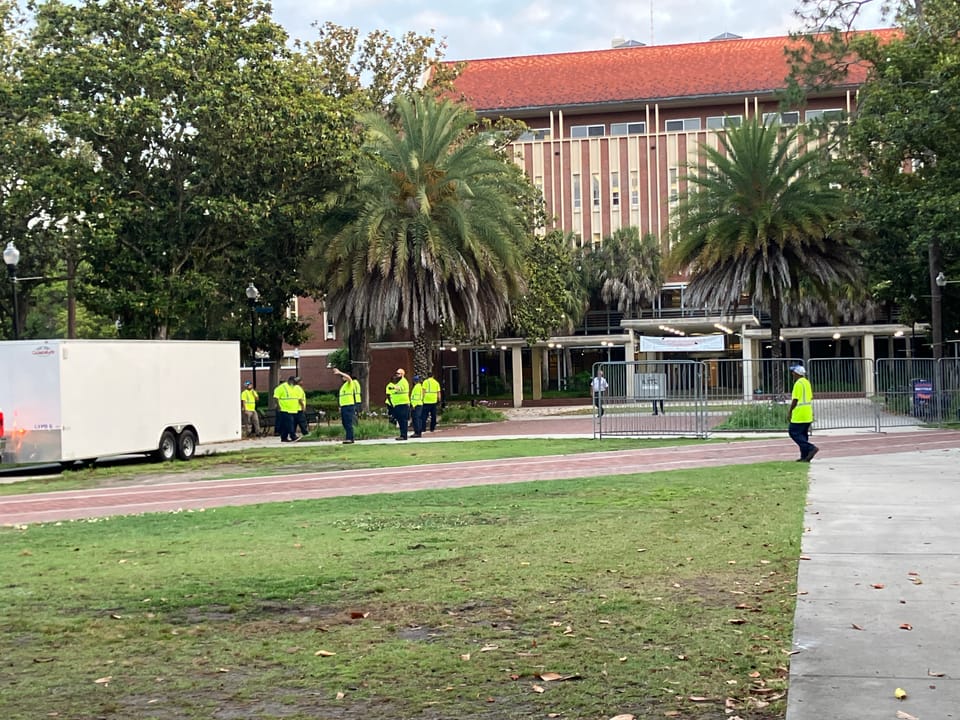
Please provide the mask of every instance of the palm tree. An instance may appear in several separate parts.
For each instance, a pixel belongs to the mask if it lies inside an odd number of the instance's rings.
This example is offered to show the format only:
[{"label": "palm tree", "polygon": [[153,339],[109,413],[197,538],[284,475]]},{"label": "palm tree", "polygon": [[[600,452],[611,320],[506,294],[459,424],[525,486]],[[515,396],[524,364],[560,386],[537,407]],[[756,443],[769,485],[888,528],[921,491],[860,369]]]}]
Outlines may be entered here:
[{"label": "palm tree", "polygon": [[661,258],[659,244],[655,236],[648,234],[642,237],[636,226],[617,229],[609,238],[605,239],[600,249],[600,298],[609,305],[615,305],[618,311],[629,317],[633,317],[638,306],[644,302],[653,303],[659,294],[662,283],[661,272]]},{"label": "palm tree", "polygon": [[695,304],[735,308],[745,294],[769,311],[772,339],[772,358],[782,358],[781,332],[784,306],[799,297],[800,288],[827,301],[840,285],[857,282],[861,267],[850,241],[853,235],[847,221],[851,219],[848,202],[840,188],[830,183],[819,149],[804,149],[798,127],[787,133],[776,125],[766,126],[755,118],[720,136],[721,148],[705,148],[704,162],[686,177],[692,189],[680,199],[675,226],[675,244],[668,261],[668,270],[689,272],[688,298]]},{"label": "palm tree", "polygon": [[393,108],[396,125],[376,113],[364,117],[367,138],[358,169],[356,185],[339,212],[347,219],[323,251],[327,308],[350,332],[375,337],[399,328],[411,332],[414,338],[414,372],[424,375],[431,371],[433,352],[438,344],[441,326],[478,338],[491,335],[508,323],[512,301],[523,288],[520,255],[530,227],[519,199],[529,191],[521,173],[493,147],[489,137],[475,131],[476,115],[465,107],[424,94],[396,98]]}]

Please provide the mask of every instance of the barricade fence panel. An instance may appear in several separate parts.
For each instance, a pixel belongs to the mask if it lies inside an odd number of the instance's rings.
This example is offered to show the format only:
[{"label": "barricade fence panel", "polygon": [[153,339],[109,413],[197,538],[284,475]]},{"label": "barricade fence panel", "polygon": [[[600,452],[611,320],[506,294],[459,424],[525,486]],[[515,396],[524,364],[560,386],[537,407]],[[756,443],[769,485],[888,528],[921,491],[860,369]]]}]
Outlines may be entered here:
[{"label": "barricade fence panel", "polygon": [[[667,436],[702,437],[721,432],[786,432],[793,382],[790,367],[804,362],[798,358],[744,360],[739,358],[707,360],[611,362],[595,364],[594,371],[603,370],[609,387],[600,400],[602,413],[594,411],[594,436]],[[868,358],[815,358],[804,365],[814,390],[814,430],[863,428],[881,432],[884,428],[938,424],[960,420],[960,359]]]},{"label": "barricade fence panel", "polygon": [[596,363],[593,370],[594,378],[601,369],[608,382],[608,391],[600,399],[599,409],[594,411],[594,435],[598,437],[609,436],[639,436],[662,435],[694,437],[705,437],[707,430],[704,420],[705,406],[704,365],[695,361],[637,361],[629,362]]}]

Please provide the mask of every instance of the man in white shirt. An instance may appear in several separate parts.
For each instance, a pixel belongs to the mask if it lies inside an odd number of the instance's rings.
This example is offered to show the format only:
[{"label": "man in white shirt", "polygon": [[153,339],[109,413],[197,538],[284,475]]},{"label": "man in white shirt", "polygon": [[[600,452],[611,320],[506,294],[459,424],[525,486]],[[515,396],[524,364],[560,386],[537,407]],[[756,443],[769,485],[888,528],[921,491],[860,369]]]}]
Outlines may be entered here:
[{"label": "man in white shirt", "polygon": [[602,370],[598,369],[596,376],[592,379],[591,384],[594,404],[597,409],[597,417],[602,416],[604,413],[602,398],[608,389],[608,383],[603,374]]}]

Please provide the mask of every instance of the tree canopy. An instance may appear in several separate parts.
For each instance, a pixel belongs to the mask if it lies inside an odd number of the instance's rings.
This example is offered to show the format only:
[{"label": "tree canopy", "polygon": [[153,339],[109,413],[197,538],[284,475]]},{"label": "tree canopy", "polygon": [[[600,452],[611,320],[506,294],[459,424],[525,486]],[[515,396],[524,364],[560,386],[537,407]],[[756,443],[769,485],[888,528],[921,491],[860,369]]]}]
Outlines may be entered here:
[{"label": "tree canopy", "polygon": [[491,335],[508,323],[512,302],[523,288],[520,258],[531,224],[516,199],[524,194],[527,182],[520,172],[490,145],[484,133],[477,133],[474,113],[455,103],[424,93],[395,99],[396,126],[378,112],[365,115],[366,142],[353,188],[342,197],[341,227],[322,251],[327,280],[327,307],[348,329],[379,335],[402,328],[415,336],[415,372],[430,372],[430,349],[437,344],[441,325],[477,338]]},{"label": "tree canopy", "polygon": [[675,226],[676,242],[669,258],[669,270],[689,272],[688,296],[693,304],[734,309],[746,294],[770,312],[773,358],[783,357],[779,339],[784,305],[798,297],[801,286],[828,300],[834,287],[857,279],[859,266],[845,222],[849,210],[842,192],[823,171],[823,155],[818,147],[804,150],[798,127],[786,132],[776,125],[768,126],[754,118],[720,136],[721,148],[706,148],[704,161],[685,178],[691,185],[680,201]]}]

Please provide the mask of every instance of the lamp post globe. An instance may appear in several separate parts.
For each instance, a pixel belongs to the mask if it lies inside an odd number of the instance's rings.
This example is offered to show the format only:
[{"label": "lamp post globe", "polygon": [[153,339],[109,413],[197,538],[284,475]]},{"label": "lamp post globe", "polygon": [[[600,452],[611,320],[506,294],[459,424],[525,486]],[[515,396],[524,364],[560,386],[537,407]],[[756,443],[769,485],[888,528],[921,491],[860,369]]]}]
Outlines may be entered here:
[{"label": "lamp post globe", "polygon": [[20,252],[16,247],[13,241],[9,241],[3,252],[3,257],[4,261],[7,266],[9,276],[12,283],[13,311],[12,318],[13,334],[14,340],[19,340],[19,315],[17,291],[17,268],[20,258]]}]

